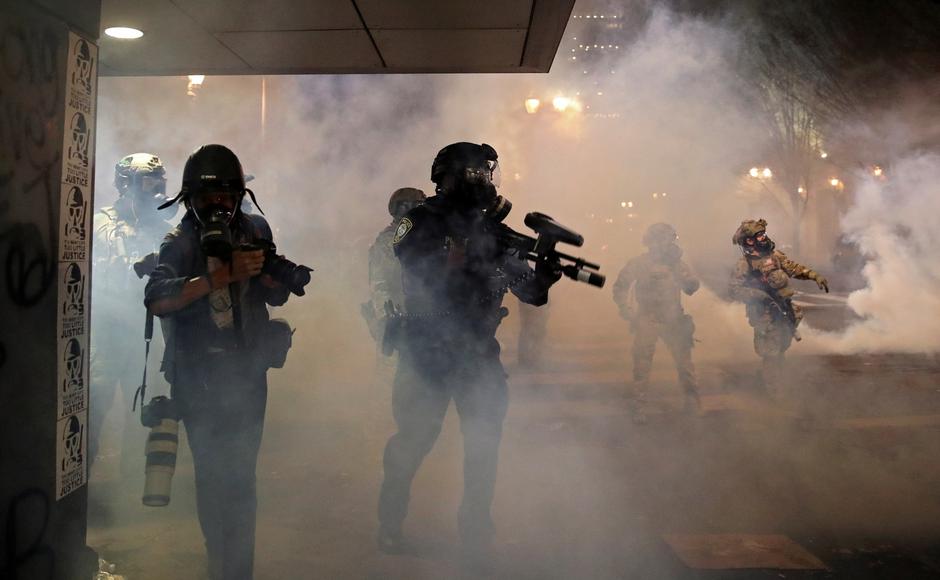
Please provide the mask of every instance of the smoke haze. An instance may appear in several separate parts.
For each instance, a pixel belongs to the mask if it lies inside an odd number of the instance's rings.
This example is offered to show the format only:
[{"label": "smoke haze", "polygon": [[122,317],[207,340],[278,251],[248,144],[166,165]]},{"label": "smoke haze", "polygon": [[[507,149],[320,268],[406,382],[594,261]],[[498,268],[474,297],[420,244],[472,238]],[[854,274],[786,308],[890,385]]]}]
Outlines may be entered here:
[{"label": "smoke haze", "polygon": [[[586,70],[563,43],[550,75],[516,75],[208,77],[193,97],[186,96],[186,78],[100,78],[96,206],[113,202],[113,162],[141,150],[159,155],[167,166],[168,194],[178,190],[183,165],[190,151],[205,143],[223,143],[239,156],[283,255],[316,269],[306,295],[273,312],[297,329],[285,369],[272,372],[265,446],[261,453],[262,493],[286,498],[316,492],[369,499],[346,514],[327,506],[318,515],[324,529],[346,530],[350,520],[362,521],[372,535],[374,498],[381,473],[381,447],[392,430],[388,365],[379,360],[358,306],[368,299],[367,248],[389,221],[387,198],[397,187],[419,187],[431,196],[430,164],[439,149],[454,141],[486,142],[500,152],[501,192],[515,207],[506,222],[522,232],[525,213],[541,210],[585,236],[584,247],[564,250],[600,263],[609,281],[603,291],[564,279],[552,288],[546,365],[514,384],[518,305],[507,297],[511,314],[499,331],[512,388],[552,405],[549,410],[511,403],[503,462],[494,512],[503,538],[534,559],[553,553],[531,577],[622,577],[614,554],[625,547],[609,539],[626,530],[631,549],[644,550],[640,537],[726,516],[735,524],[772,527],[774,501],[824,521],[830,516],[852,529],[872,530],[870,513],[881,515],[884,525],[928,529],[934,509],[917,516],[913,498],[892,504],[883,490],[905,490],[904,472],[882,473],[858,483],[876,465],[861,451],[831,467],[845,452],[839,446],[751,429],[746,437],[715,431],[708,434],[730,449],[712,465],[704,443],[685,433],[671,433],[664,439],[603,429],[628,421],[615,410],[619,394],[587,400],[604,387],[624,393],[630,377],[630,336],[609,291],[624,262],[645,250],[640,241],[646,226],[661,221],[675,225],[686,257],[705,285],[683,304],[695,320],[697,345],[693,353],[705,392],[724,392],[735,377],[748,384],[758,365],[743,305],[726,301],[727,279],[740,252],[729,240],[742,219],[768,218],[770,236],[793,258],[827,275],[834,264],[800,247],[793,218],[774,192],[746,176],[749,168],[762,165],[771,141],[739,62],[743,38],[722,22],[681,15],[653,4],[631,40]],[[894,137],[884,180],[873,179],[867,169],[843,175],[853,182],[848,210],[830,225],[864,255],[863,288],[854,290],[833,275],[833,294],[859,317],[846,327],[817,331],[816,311],[808,309],[803,340],[787,356],[829,353],[897,352],[932,353],[940,348],[940,264],[931,251],[940,232],[940,157],[909,154],[907,140]],[[435,529],[450,530],[460,488],[460,444],[454,414],[416,483],[412,522],[432,521]],[[261,539],[267,532],[313,525],[272,501],[260,511],[259,552],[306,554],[301,537],[273,547]],[[653,381],[669,396],[678,396],[671,359],[659,344]],[[591,384],[568,384],[564,356],[570,353],[596,374]],[[798,386],[824,364],[802,360],[794,375],[794,397],[829,397]],[[648,467],[656,483],[631,483],[638,473],[608,463],[624,459]],[[606,424],[557,418],[582,408],[608,414]],[[552,111],[552,98],[562,95],[578,102],[582,110]],[[791,489],[826,485],[829,494],[807,499]],[[290,466],[272,476],[275,452],[291,457]],[[589,549],[577,534],[587,528],[604,542]],[[521,509],[530,519],[506,522],[499,512]],[[785,472],[806,469],[782,482],[761,474]],[[539,114],[526,114],[525,99],[540,98]],[[813,282],[794,282],[796,289],[818,295]],[[362,553],[373,548],[373,536],[360,533]],[[917,453],[932,454],[937,443],[922,441]],[[529,432],[517,422],[534,417],[540,420]],[[611,511],[625,514],[615,525],[603,519]],[[550,379],[563,382],[561,388],[538,390]],[[764,499],[742,497],[755,488],[767,493]],[[655,511],[666,504],[677,508],[670,516]],[[433,566],[417,577],[441,577]],[[851,126],[872,132],[863,118]],[[612,348],[591,352],[606,339]],[[683,488],[683,467],[693,471]],[[645,506],[643,492],[658,498]]]}]

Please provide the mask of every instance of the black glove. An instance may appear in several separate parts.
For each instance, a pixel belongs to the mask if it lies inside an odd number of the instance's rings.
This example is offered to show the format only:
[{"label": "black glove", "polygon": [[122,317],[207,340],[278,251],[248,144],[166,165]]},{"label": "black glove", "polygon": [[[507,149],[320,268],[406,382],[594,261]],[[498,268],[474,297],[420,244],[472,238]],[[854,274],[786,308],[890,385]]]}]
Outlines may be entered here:
[{"label": "black glove", "polygon": [[562,276],[562,274],[559,263],[543,260],[539,260],[536,265],[535,270],[536,278],[544,287],[549,287],[558,281]]},{"label": "black glove", "polygon": [[138,278],[142,279],[146,276],[150,276],[157,266],[158,264],[158,257],[157,253],[150,253],[133,264],[133,269]]}]

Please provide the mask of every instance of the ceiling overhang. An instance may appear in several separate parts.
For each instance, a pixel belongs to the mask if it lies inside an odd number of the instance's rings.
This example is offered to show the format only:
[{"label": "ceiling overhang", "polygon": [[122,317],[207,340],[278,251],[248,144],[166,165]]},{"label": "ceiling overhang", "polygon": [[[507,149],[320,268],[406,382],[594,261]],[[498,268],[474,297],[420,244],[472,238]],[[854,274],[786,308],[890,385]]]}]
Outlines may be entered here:
[{"label": "ceiling overhang", "polygon": [[547,72],[553,61],[575,0],[147,0],[103,0],[100,30],[113,26],[132,26],[146,33],[138,40],[119,40],[100,34],[100,73],[105,76],[179,75],[193,74],[230,75],[271,74],[408,73],[474,73]]}]

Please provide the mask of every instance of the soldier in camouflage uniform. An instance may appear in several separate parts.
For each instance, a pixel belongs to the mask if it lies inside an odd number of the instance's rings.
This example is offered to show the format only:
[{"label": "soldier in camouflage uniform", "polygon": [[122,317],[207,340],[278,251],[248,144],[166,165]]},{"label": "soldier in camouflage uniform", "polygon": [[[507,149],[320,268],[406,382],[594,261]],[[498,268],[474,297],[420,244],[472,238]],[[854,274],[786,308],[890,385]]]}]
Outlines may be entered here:
[{"label": "soldier in camouflage uniform", "polygon": [[679,382],[686,396],[686,411],[697,412],[699,405],[696,379],[691,354],[693,345],[694,323],[691,316],[684,312],[681,301],[681,292],[691,296],[701,285],[688,265],[682,260],[682,249],[675,243],[678,237],[674,228],[664,222],[650,225],[642,240],[648,248],[647,252],[631,259],[621,271],[613,289],[614,299],[618,306],[622,317],[630,322],[633,335],[633,372],[636,402],[634,409],[634,420],[639,423],[645,422],[645,405],[650,371],[657,341],[662,338],[675,361]]},{"label": "soldier in camouflage uniform", "polygon": [[829,292],[827,279],[814,271],[790,259],[782,252],[775,249],[775,244],[766,234],[766,219],[743,221],[733,236],[732,243],[741,246],[743,255],[735,266],[730,283],[730,293],[731,297],[746,304],[748,320],[754,331],[754,349],[763,360],[762,373],[764,382],[769,387],[778,386],[785,353],[794,338],[800,340],[797,327],[802,319],[801,309],[791,299],[795,292],[789,285],[790,278],[815,281],[820,289]]},{"label": "soldier in camouflage uniform", "polygon": [[370,300],[361,305],[361,312],[369,328],[371,336],[381,345],[384,333],[386,313],[385,304],[390,300],[396,307],[402,307],[404,300],[402,286],[401,267],[392,247],[392,242],[400,219],[412,209],[425,201],[426,197],[422,190],[408,187],[395,190],[389,199],[388,210],[393,219],[390,224],[381,231],[369,250],[369,272]]},{"label": "soldier in camouflage uniform", "polygon": [[[121,387],[125,402],[129,405],[140,382],[143,362],[143,331],[145,312],[139,305],[145,282],[141,279],[148,275],[156,265],[156,253],[164,236],[173,226],[156,209],[165,199],[165,169],[159,157],[148,153],[136,153],[122,158],[115,166],[114,185],[119,195],[114,205],[102,208],[94,215],[93,271],[94,281],[93,288],[89,459],[94,460],[105,418],[113,403],[117,387]],[[135,432],[139,432],[141,445],[122,455],[122,471],[133,473],[134,467],[128,464],[129,458],[138,456],[142,463],[143,428],[133,416],[126,416],[123,442]]]}]

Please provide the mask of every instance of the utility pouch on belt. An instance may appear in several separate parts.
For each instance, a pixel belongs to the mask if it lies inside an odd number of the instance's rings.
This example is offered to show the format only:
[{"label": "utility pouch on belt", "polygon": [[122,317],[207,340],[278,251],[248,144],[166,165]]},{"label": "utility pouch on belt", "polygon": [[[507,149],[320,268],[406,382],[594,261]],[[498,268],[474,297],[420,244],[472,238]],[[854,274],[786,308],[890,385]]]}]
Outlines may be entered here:
[{"label": "utility pouch on belt", "polygon": [[392,356],[399,346],[402,329],[404,322],[403,318],[391,300],[385,303],[384,307],[386,312],[386,322],[382,339],[382,353],[386,356]]},{"label": "utility pouch on belt", "polygon": [[264,343],[267,356],[267,363],[269,368],[282,368],[286,362],[287,354],[292,345],[292,336],[294,331],[286,320],[282,319],[270,319],[267,324],[266,334]]}]

